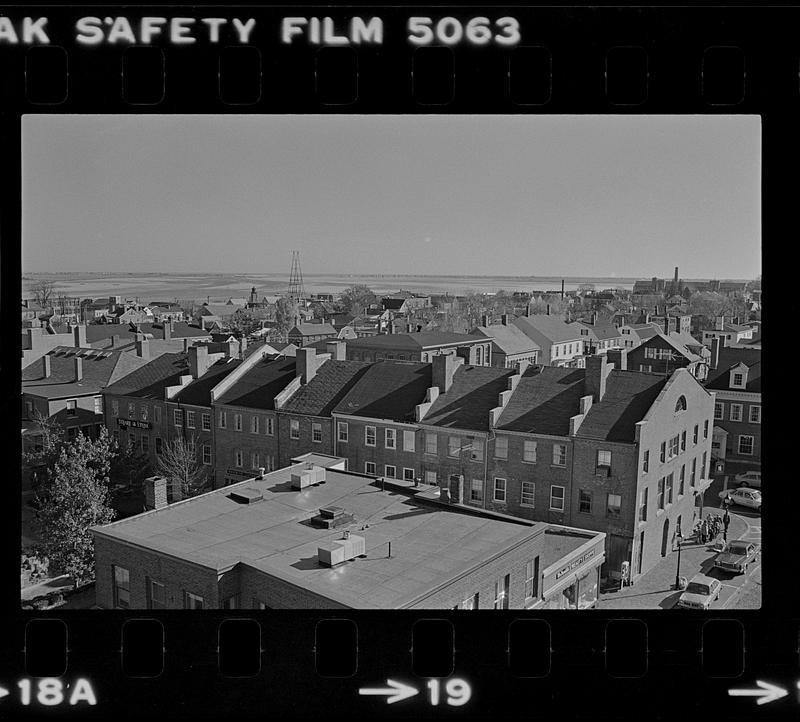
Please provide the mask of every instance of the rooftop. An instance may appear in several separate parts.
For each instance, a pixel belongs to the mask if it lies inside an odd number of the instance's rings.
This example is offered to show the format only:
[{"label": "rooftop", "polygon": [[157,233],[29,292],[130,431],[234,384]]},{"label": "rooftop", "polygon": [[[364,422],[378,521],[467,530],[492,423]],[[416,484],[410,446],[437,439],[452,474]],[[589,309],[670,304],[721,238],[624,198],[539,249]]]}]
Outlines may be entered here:
[{"label": "rooftop", "polygon": [[566,323],[560,316],[539,314],[535,315],[518,317],[513,323],[526,334],[532,331],[541,335],[551,343],[559,343],[581,339],[579,327]]},{"label": "rooftop", "polygon": [[369,365],[365,362],[328,360],[321,365],[312,379],[291,396],[282,409],[287,412],[318,416],[330,416],[334,409],[364,374],[367,370]]},{"label": "rooftop", "polygon": [[729,375],[731,368],[741,363],[748,367],[746,392],[761,393],[761,348],[729,347],[720,347],[718,361],[716,369],[709,369],[708,377],[705,386],[710,389],[724,390],[729,389]]},{"label": "rooftop", "polygon": [[[121,396],[130,396],[163,400],[166,387],[179,384],[181,376],[189,374],[188,354],[181,352],[179,353],[165,353],[147,363],[115,383],[108,386],[106,390],[109,394]],[[124,355],[133,357],[133,353]]]},{"label": "rooftop", "polygon": [[537,350],[541,350],[539,345],[527,336],[516,326],[512,325],[493,324],[488,326],[479,326],[474,330],[479,334],[491,339],[500,351],[508,355],[524,353],[529,353]]},{"label": "rooftop", "polygon": [[[240,564],[280,578],[350,608],[396,609],[418,604],[445,583],[478,568],[493,557],[542,532],[546,525],[489,518],[415,500],[412,495],[377,489],[373,478],[330,468],[338,459],[321,463],[327,467],[325,483],[298,491],[291,488],[291,473],[305,469],[304,462],[268,474],[262,479],[252,479],[94,529],[100,535],[167,554],[220,571]],[[317,550],[322,543],[340,539],[345,528],[366,539],[366,556],[329,568],[318,565]],[[308,521],[322,507],[338,505],[354,516],[354,522],[334,531],[309,525]],[[231,491],[248,488],[262,493],[265,500],[243,505],[230,498]],[[388,555],[389,541],[392,545],[391,559]]]},{"label": "rooftop", "polygon": [[258,362],[217,399],[217,403],[221,404],[268,410],[274,409],[274,398],[295,378],[296,362],[295,357],[271,356],[265,356],[263,360]]},{"label": "rooftop", "polygon": [[424,331],[413,333],[382,334],[371,337],[349,340],[348,345],[359,348],[383,348],[417,350],[445,345],[468,344],[485,341],[485,337],[456,333],[432,331]]},{"label": "rooftop", "polygon": [[240,365],[241,361],[233,358],[222,358],[215,362],[203,375],[189,383],[174,396],[172,400],[178,403],[198,406],[211,407],[211,390],[219,383],[232,371]]}]

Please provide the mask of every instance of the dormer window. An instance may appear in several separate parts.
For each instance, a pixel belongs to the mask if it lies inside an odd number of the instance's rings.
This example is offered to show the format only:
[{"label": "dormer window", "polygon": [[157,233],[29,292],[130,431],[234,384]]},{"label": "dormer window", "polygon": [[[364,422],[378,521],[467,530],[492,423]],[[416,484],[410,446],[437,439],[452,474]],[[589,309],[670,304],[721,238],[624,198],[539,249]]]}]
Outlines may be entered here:
[{"label": "dormer window", "polygon": [[748,367],[741,363],[730,370],[729,387],[743,389],[747,387]]}]

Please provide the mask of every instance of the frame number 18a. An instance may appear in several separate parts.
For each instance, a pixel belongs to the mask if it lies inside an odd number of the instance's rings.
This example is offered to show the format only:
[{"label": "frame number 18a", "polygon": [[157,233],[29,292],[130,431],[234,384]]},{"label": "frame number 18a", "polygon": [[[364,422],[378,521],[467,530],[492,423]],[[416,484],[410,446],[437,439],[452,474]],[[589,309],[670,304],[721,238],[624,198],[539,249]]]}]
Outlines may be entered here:
[{"label": "frame number 18a", "polygon": [[453,706],[463,706],[469,701],[472,692],[470,686],[465,680],[457,678],[448,679],[443,685],[442,680],[433,678],[427,682],[430,704],[435,707],[440,704],[441,697],[444,696],[447,704]]}]

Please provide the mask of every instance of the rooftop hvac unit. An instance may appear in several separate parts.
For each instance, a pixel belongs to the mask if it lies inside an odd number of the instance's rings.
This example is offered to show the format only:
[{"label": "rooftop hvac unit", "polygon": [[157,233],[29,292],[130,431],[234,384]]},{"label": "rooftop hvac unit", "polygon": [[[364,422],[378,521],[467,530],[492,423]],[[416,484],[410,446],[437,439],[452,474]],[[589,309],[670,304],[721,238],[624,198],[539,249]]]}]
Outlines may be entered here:
[{"label": "rooftop hvac unit", "polygon": [[321,543],[318,548],[318,560],[321,565],[331,567],[365,554],[366,552],[365,538],[354,534],[349,534],[349,537],[345,539],[339,539]]},{"label": "rooftop hvac unit", "polygon": [[293,489],[302,489],[308,486],[316,484],[325,481],[325,468],[320,466],[313,466],[298,472],[291,473],[291,484]]},{"label": "rooftop hvac unit", "polygon": [[254,488],[247,487],[230,492],[229,498],[239,503],[246,504],[251,504],[263,499],[263,493],[259,490]]}]

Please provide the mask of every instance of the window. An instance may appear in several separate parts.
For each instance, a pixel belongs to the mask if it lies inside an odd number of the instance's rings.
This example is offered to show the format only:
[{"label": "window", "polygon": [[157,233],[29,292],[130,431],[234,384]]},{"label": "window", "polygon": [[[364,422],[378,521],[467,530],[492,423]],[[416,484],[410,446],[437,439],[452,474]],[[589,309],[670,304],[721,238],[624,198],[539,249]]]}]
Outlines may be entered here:
[{"label": "window", "polygon": [[430,454],[438,454],[437,447],[437,435],[432,432],[426,432],[425,437],[425,453]]},{"label": "window", "polygon": [[376,426],[365,426],[365,446],[376,446]]},{"label": "window", "polygon": [[749,435],[740,435],[738,441],[738,453],[744,455],[753,455],[754,437]]},{"label": "window", "polygon": [[126,609],[130,608],[130,578],[128,570],[119,566],[112,565],[113,583],[113,599],[114,607]]},{"label": "window", "polygon": [[161,415],[162,409],[160,405],[154,405],[154,422],[159,425],[161,424]]},{"label": "window", "polygon": [[461,447],[461,442],[459,437],[450,436],[448,439],[448,456],[453,457],[458,457]]},{"label": "window", "polygon": [[669,439],[669,446],[667,459],[670,460],[676,457],[679,453],[680,437],[677,435]]},{"label": "window", "polygon": [[469,597],[462,602],[461,608],[465,610],[473,610],[479,608],[479,593],[476,593],[470,597]]},{"label": "window", "polygon": [[558,466],[566,466],[566,444],[553,444],[552,464]]},{"label": "window", "polygon": [[479,503],[483,501],[483,481],[479,479],[471,479],[470,496],[470,501]]},{"label": "window", "polygon": [[112,410],[112,414],[115,418],[119,416],[119,401],[116,399],[112,399],[111,406]]},{"label": "window", "polygon": [[222,609],[238,609],[240,605],[239,600],[239,595],[235,594],[225,599],[222,604]]},{"label": "window", "polygon": [[147,595],[147,609],[166,609],[166,594],[165,585],[150,578],[148,578]]},{"label": "window", "polygon": [[433,485],[438,485],[438,480],[437,473],[434,471],[425,471],[425,483]]},{"label": "window", "polygon": [[322,426],[320,422],[312,422],[311,428],[312,430],[312,443],[322,443]]},{"label": "window", "polygon": [[729,420],[732,421],[738,422],[742,421],[743,404],[738,404],[732,403],[730,407],[730,413]]},{"label": "window", "polygon": [[142,453],[149,453],[149,435],[143,434],[141,438],[141,449]]},{"label": "window", "polygon": [[708,473],[707,466],[707,452],[704,451],[703,454],[702,461],[701,474],[701,478],[706,478]]},{"label": "window", "polygon": [[693,458],[692,463],[690,477],[690,486],[695,487],[696,475],[697,458]]},{"label": "window", "polygon": [[390,449],[396,449],[396,430],[392,428],[385,428],[385,448]]},{"label": "window", "polygon": [[510,575],[507,574],[495,583],[495,594],[494,609],[509,609],[509,597]]},{"label": "window", "polygon": [[523,443],[523,462],[534,463],[537,461],[537,442],[535,441],[525,440]]},{"label": "window", "polygon": [[133,402],[129,402],[128,405],[128,417],[131,418],[135,418],[135,403]]},{"label": "window", "polygon": [[238,449],[234,451],[234,459],[236,467],[243,467],[243,451]]},{"label": "window", "polygon": [[239,412],[234,415],[234,430],[238,432],[242,432],[242,416]]},{"label": "window", "polygon": [[412,468],[403,467],[403,479],[406,481],[415,481],[415,470]]},{"label": "window", "polygon": [[665,483],[666,492],[666,503],[669,504],[673,503],[673,473],[671,473],[665,478],[666,484]]},{"label": "window", "polygon": [[649,450],[645,450],[643,456],[643,462],[642,469],[643,473],[647,473],[649,470]]},{"label": "window", "polygon": [[666,477],[662,477],[658,482],[657,505],[657,509],[664,509],[664,496],[666,481]]},{"label": "window", "polygon": [[522,482],[521,487],[521,499],[520,503],[522,506],[533,507],[535,506],[535,487],[534,482]]},{"label": "window", "polygon": [[[129,433],[128,436],[128,446],[131,447],[135,447],[136,445],[136,435],[133,433]],[[73,432],[74,430],[75,429],[70,429],[67,431]]]},{"label": "window", "polygon": [[640,501],[638,518],[640,522],[647,521],[648,501],[649,494],[647,488],[644,488],[640,493]]},{"label": "window", "polygon": [[195,411],[187,410],[186,413],[186,424],[187,428],[191,429],[195,429],[195,419],[196,413]]},{"label": "window", "polygon": [[613,494],[607,494],[607,516],[610,517],[616,518],[620,517],[621,509],[621,495]]},{"label": "window", "polygon": [[493,497],[495,502],[505,503],[506,499],[506,479],[502,478],[494,478],[494,493]]},{"label": "window", "polygon": [[179,427],[183,426],[183,412],[179,409],[175,409],[173,412],[173,420],[174,426]]},{"label": "window", "polygon": [[676,414],[681,412],[686,411],[687,405],[685,396],[681,395],[677,401],[675,408],[675,412]]},{"label": "window", "polygon": [[205,443],[202,447],[202,463],[206,465],[211,465],[212,461],[211,450],[211,446]]},{"label": "window", "polygon": [[260,467],[260,456],[259,452],[251,452],[251,468],[257,471]]},{"label": "window", "polygon": [[739,387],[743,386],[744,375],[741,373],[734,373],[731,385],[735,387]]},{"label": "window", "polygon": [[256,415],[252,415],[250,418],[250,432],[254,434],[260,433],[260,417]]},{"label": "window", "polygon": [[597,469],[611,469],[611,450],[597,450]]},{"label": "window", "polygon": [[699,429],[699,425],[695,424],[693,431],[693,445],[696,445],[698,442]]},{"label": "window", "polygon": [[385,476],[388,478],[396,478],[396,467],[393,465],[385,465]]},{"label": "window", "polygon": [[685,472],[686,468],[684,463],[681,468],[679,479],[679,492],[678,490],[679,496],[684,495],[685,491]]},{"label": "window", "polygon": [[211,431],[211,417],[210,413],[202,413],[201,418],[201,427],[203,431]]},{"label": "window", "polygon": [[508,453],[508,437],[498,437],[495,441],[495,458],[502,459],[507,459]]},{"label": "window", "polygon": [[155,440],[155,448],[156,454],[162,454],[163,452],[163,441],[161,437],[156,437]]},{"label": "window", "polygon": [[592,497],[591,492],[581,489],[579,492],[579,513],[586,513],[590,514],[592,505]]},{"label": "window", "polygon": [[704,434],[703,438],[706,439],[708,438],[709,421],[707,419],[704,423]]},{"label": "window", "polygon": [[223,429],[227,428],[227,416],[225,411],[219,411],[219,417],[218,424],[219,428]]},{"label": "window", "polygon": [[77,400],[71,399],[66,401],[66,416],[71,417],[76,416],[77,404]]},{"label": "window", "polygon": [[714,420],[722,420],[724,412],[724,404],[721,402],[715,402],[714,409]]},{"label": "window", "polygon": [[376,475],[376,464],[373,462],[365,462],[365,473],[372,476]]},{"label": "window", "polygon": [[148,407],[145,403],[140,406],[140,416],[142,421],[147,421],[148,417]]},{"label": "window", "polygon": [[300,438],[300,433],[299,420],[295,419],[290,419],[290,438],[295,440]]},{"label": "window", "polygon": [[253,598],[253,608],[255,609],[264,610],[269,608],[265,602],[257,598]]},{"label": "window", "polygon": [[204,602],[203,597],[189,592],[184,592],[184,608],[187,609],[202,610]]},{"label": "window", "polygon": [[403,450],[412,452],[415,451],[415,431],[405,430],[403,432]]},{"label": "window", "polygon": [[270,416],[266,418],[266,434],[271,436],[274,435],[274,418]]},{"label": "window", "polygon": [[470,457],[472,461],[482,462],[484,459],[484,443],[483,439],[475,437],[471,442],[471,457]]},{"label": "window", "polygon": [[347,422],[337,422],[337,438],[339,442],[348,442],[348,426]]},{"label": "window", "polygon": [[550,509],[553,510],[563,511],[564,507],[564,486],[551,486],[550,501]]},{"label": "window", "polygon": [[[94,414],[103,414],[103,405],[102,396],[95,396],[94,399]],[[32,406],[31,402],[26,402],[29,406],[29,416],[32,411]]]},{"label": "window", "polygon": [[760,424],[761,422],[761,406],[757,405],[751,405],[749,408],[749,423]]},{"label": "window", "polygon": [[539,555],[532,560],[526,563],[525,576],[525,601],[538,597]]}]

